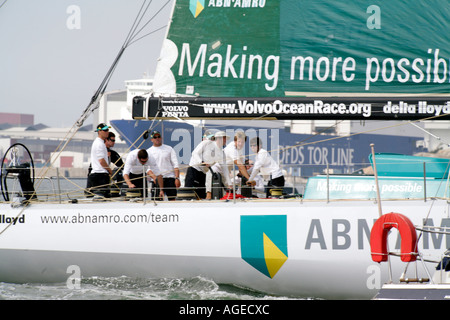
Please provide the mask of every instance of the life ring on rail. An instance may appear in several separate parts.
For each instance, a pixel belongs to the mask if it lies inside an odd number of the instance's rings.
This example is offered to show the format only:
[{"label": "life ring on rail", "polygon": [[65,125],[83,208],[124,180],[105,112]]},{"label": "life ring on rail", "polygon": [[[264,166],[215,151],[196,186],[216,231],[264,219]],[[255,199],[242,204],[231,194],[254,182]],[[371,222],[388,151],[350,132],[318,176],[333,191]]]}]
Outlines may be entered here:
[{"label": "life ring on rail", "polygon": [[[233,194],[232,192],[228,192],[219,200],[233,200]],[[234,197],[234,199],[237,199],[246,198],[240,194],[235,194]]]},{"label": "life ring on rail", "polygon": [[395,213],[390,213],[383,215],[377,220],[372,228],[370,237],[371,255],[373,261],[377,262],[388,261],[387,238],[389,230],[394,227],[398,229],[401,237],[401,260],[404,262],[409,262],[416,261],[416,256],[418,255],[417,246],[417,236],[415,228],[413,224],[409,218],[401,214]]}]

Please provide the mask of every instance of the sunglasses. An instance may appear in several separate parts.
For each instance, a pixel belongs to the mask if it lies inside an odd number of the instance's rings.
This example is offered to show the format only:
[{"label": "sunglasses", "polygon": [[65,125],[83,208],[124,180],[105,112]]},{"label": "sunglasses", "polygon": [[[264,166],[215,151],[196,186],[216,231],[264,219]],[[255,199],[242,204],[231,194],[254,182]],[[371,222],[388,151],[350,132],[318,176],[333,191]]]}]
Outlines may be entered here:
[{"label": "sunglasses", "polygon": [[154,139],[157,139],[162,137],[159,135],[153,136]]},{"label": "sunglasses", "polygon": [[114,139],[109,139],[109,141],[113,142],[117,141]]}]

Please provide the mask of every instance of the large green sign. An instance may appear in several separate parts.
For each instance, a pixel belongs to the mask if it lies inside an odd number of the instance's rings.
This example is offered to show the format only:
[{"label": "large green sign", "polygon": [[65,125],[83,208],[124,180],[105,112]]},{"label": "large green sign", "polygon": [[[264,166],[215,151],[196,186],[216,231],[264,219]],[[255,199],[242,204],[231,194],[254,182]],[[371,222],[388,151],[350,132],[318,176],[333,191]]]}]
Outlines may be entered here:
[{"label": "large green sign", "polygon": [[418,94],[440,94],[450,92],[450,30],[449,26],[450,8],[448,0],[409,1],[389,0],[368,1],[364,0],[347,1],[325,0],[311,1],[289,0],[178,0],[175,6],[167,38],[155,78],[155,88],[168,93],[193,94],[208,97],[264,97],[309,96],[313,93],[323,96],[332,95]]}]

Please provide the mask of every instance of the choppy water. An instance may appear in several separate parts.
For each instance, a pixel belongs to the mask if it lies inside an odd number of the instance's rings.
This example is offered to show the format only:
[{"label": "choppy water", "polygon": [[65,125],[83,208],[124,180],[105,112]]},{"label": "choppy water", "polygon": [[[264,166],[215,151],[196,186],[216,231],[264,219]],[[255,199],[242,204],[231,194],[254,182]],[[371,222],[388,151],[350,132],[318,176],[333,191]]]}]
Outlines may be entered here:
[{"label": "choppy water", "polygon": [[288,299],[285,297],[277,297],[230,285],[219,285],[212,281],[201,277],[197,277],[189,279],[137,279],[126,277],[116,277],[110,278],[96,277],[86,279],[82,279],[79,288],[73,289],[67,287],[66,283],[50,284],[20,284],[0,283],[0,299],[7,300],[256,300],[273,300]]}]

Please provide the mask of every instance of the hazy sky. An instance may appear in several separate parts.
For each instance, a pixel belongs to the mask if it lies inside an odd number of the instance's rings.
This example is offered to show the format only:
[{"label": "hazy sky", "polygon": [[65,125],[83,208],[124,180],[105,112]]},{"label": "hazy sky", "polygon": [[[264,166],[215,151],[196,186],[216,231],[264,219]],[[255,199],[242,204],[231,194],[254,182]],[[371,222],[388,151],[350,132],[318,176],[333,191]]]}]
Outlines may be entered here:
[{"label": "hazy sky", "polygon": [[[57,127],[71,126],[79,117],[103,79],[122,45],[144,0],[7,0],[0,9],[0,112],[26,113],[35,115],[35,122]],[[166,29],[166,28],[137,42],[126,50],[109,84],[107,91],[125,89],[124,81],[142,78],[144,72],[153,76]],[[166,25],[174,1],[170,1],[163,11],[143,30],[142,35]],[[143,21],[147,21],[169,0],[153,0]],[[92,115],[87,122],[92,123]],[[6,0],[0,0],[0,4]]]}]

